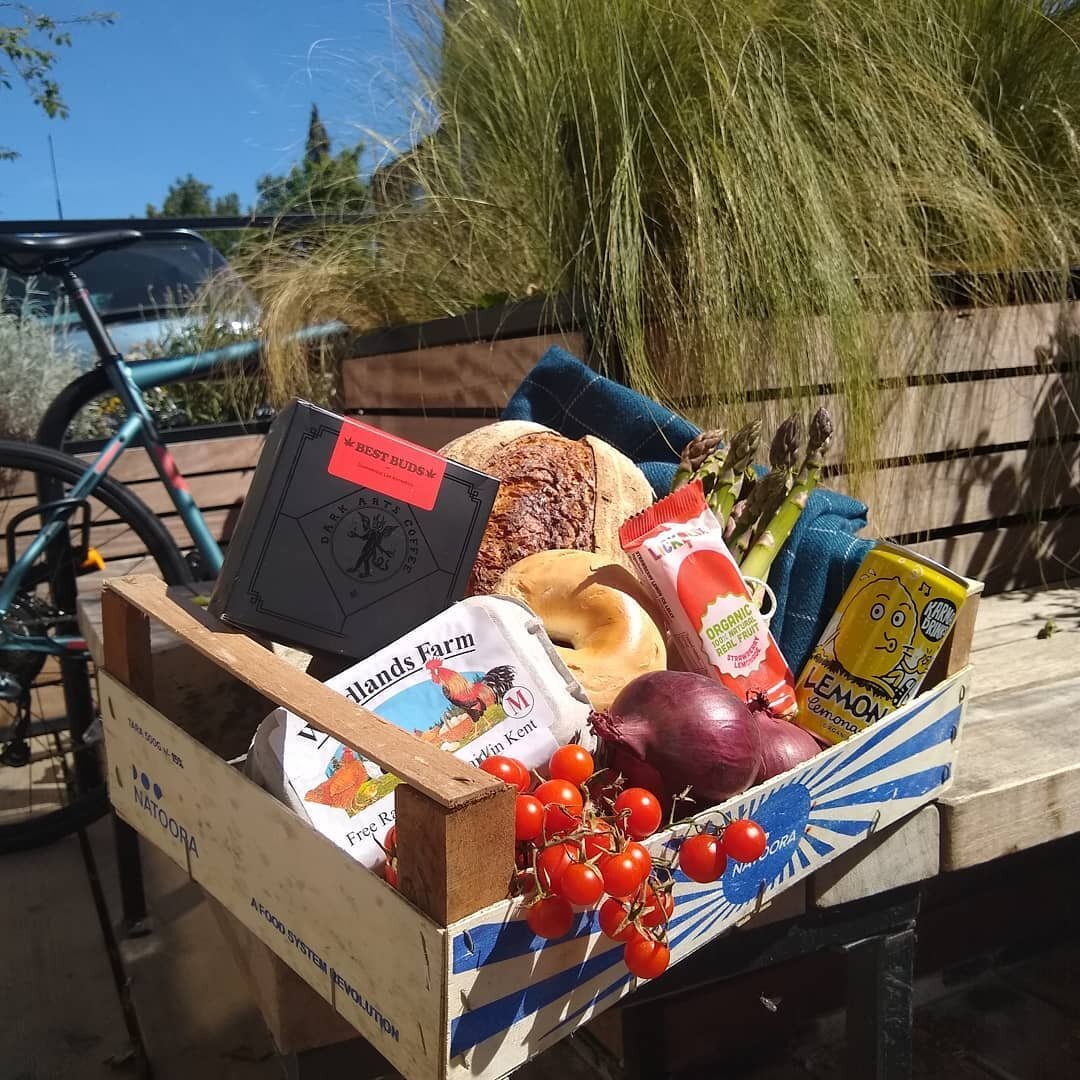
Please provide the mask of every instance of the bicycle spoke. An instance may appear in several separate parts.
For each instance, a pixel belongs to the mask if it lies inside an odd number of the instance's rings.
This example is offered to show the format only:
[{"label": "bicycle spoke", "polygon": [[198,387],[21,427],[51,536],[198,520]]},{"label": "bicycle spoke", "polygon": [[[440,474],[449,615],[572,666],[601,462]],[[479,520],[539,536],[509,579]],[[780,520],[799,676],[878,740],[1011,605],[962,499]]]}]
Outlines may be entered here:
[{"label": "bicycle spoke", "polygon": [[[8,647],[0,652],[0,853],[58,838],[100,816],[107,807],[104,766],[100,745],[83,746],[80,735],[96,718],[96,683],[91,662],[65,652],[63,660],[46,652],[52,637],[77,633],[76,598],[98,595],[105,575],[167,568],[171,581],[183,576],[182,558],[152,514],[113,481],[104,480],[87,502],[75,508],[67,526],[32,565],[21,569],[20,586],[0,620],[0,640]],[[14,555],[18,559],[32,543],[48,511],[39,512],[42,497],[50,504],[64,497],[84,472],[83,462],[32,445],[0,442],[0,583],[8,572],[8,528],[19,514]],[[92,548],[104,559],[104,565],[86,565],[85,557]],[[36,648],[11,649],[23,639]]]}]

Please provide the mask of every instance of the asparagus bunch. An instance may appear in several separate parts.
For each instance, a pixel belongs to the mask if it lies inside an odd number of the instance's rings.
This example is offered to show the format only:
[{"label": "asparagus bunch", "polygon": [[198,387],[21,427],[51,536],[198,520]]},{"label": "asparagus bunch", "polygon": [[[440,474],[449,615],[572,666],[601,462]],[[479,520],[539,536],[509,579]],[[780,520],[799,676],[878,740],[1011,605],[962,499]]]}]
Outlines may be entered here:
[{"label": "asparagus bunch", "polygon": [[809,428],[807,451],[797,478],[775,513],[759,533],[740,565],[744,576],[764,580],[776,555],[789,536],[807,502],[810,492],[817,485],[834,429],[831,417],[826,408],[820,407],[815,414]]},{"label": "asparagus bunch", "polygon": [[770,471],[760,478],[751,465],[761,436],[761,422],[756,420],[736,432],[725,447],[723,430],[717,429],[702,433],[688,444],[681,457],[672,490],[700,478],[710,508],[724,527],[727,545],[740,564],[744,576],[765,579],[774,557],[787,539],[812,490],[818,481],[833,431],[833,421],[824,407],[817,409],[809,427],[805,454],[799,464],[803,438],[803,424],[797,415],[789,416],[778,428],[772,440],[769,455]]},{"label": "asparagus bunch", "polygon": [[737,516],[733,513],[725,533],[725,539],[732,554],[739,560],[749,547],[756,527],[764,518],[765,508],[783,500],[787,492],[788,475],[782,471],[771,470],[756,483],[749,497],[742,506]]}]

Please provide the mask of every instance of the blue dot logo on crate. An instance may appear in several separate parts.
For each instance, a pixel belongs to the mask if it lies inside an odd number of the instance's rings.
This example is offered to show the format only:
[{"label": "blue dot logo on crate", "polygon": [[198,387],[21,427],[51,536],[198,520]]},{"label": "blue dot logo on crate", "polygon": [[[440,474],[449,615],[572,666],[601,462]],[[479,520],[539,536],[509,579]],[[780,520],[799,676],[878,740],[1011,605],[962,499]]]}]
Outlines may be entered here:
[{"label": "blue dot logo on crate", "polygon": [[165,831],[173,838],[181,843],[189,855],[197,858],[199,854],[195,835],[174,817],[170,810],[161,803],[166,794],[161,784],[151,778],[147,772],[141,771],[133,763],[132,768],[132,789],[134,802]]}]

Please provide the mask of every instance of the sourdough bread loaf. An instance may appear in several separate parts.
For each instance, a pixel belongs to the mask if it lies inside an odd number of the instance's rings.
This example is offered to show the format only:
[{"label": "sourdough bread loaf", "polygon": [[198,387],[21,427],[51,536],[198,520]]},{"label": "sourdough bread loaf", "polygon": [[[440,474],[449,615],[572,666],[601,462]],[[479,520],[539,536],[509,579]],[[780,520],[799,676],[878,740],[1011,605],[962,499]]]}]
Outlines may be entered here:
[{"label": "sourdough bread loaf", "polygon": [[490,593],[505,569],[535,552],[557,549],[589,550],[629,567],[618,541],[618,527],[629,517],[651,505],[653,491],[642,473],[626,456],[596,437],[571,440],[548,428],[526,421],[501,421],[466,434],[441,448],[446,457],[496,477],[501,483],[467,589],[470,594]]}]

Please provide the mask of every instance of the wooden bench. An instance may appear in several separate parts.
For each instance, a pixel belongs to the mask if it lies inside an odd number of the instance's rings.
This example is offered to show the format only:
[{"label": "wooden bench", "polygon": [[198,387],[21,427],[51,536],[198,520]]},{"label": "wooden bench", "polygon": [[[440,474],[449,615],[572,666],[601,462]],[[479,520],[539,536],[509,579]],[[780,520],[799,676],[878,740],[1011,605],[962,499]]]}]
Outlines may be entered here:
[{"label": "wooden bench", "polygon": [[[719,959],[769,925],[830,927],[839,942],[850,922],[849,912],[858,912],[859,926],[879,928],[867,941],[892,943],[888,960],[901,971],[910,969],[914,911],[910,904],[911,888],[941,873],[973,866],[1080,830],[1080,731],[1073,720],[1080,698],[1076,660],[1080,655],[1080,590],[1008,593],[982,600],[977,618],[972,653],[977,666],[953,787],[941,801],[886,830],[780,898],[732,937],[702,951]],[[254,996],[280,1050],[293,1054],[297,1075],[323,1075],[333,1058],[322,1047],[345,1038],[342,1023],[268,951],[235,932],[229,917],[214,912],[224,933],[239,945]],[[624,1035],[632,1043],[631,1058],[663,1037],[639,1010],[659,996],[683,995],[696,986],[692,960],[651,990],[628,1001],[625,1025],[609,1016],[589,1028],[611,1051]],[[177,994],[175,979],[162,979],[160,969],[176,962],[167,952],[147,952],[134,945],[132,991],[137,1011],[141,997],[148,994],[147,1012],[160,1015],[156,986],[167,985]],[[192,676],[185,651],[161,637],[154,643],[166,662],[154,664],[159,692],[176,696]],[[186,993],[213,979],[212,966],[227,961],[228,952],[201,949],[199,975],[191,974]],[[852,971],[876,978],[882,955],[852,957]],[[83,605],[84,628],[93,647],[99,649],[93,605]],[[697,976],[701,985],[715,980],[716,960],[705,959],[708,976]],[[359,1066],[358,1049],[350,1044],[339,1060]],[[880,923],[866,922],[867,904],[875,910]],[[237,732],[235,753],[242,752],[246,732]],[[1058,629],[1040,638],[1048,624]],[[185,685],[198,698],[196,685]]]},{"label": "wooden bench", "polygon": [[961,870],[1080,831],[1080,580],[1076,587],[1005,594],[988,600],[978,617],[972,657],[975,668],[972,699],[965,723],[955,782],[941,802],[941,871]]}]

